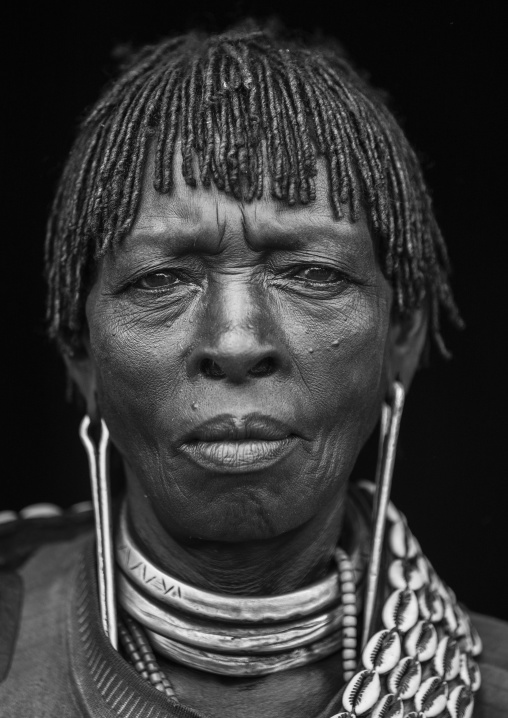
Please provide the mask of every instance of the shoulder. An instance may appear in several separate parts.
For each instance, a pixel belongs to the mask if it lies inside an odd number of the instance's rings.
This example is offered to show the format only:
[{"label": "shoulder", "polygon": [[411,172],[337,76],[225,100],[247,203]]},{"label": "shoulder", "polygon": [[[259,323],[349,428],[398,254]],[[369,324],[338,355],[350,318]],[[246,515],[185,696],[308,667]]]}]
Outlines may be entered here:
[{"label": "shoulder", "polygon": [[483,645],[482,660],[488,664],[497,666],[501,669],[508,673],[508,622],[492,617],[471,612],[469,614],[482,639]]},{"label": "shoulder", "polygon": [[508,716],[508,623],[496,618],[470,612],[470,616],[481,637],[483,645],[482,655],[478,658],[482,679],[482,685],[476,702],[475,717],[482,718],[499,718]]},{"label": "shoulder", "polygon": [[28,507],[19,513],[0,511],[0,624],[2,628],[0,642],[0,684],[6,679],[10,672],[14,656],[23,643],[30,649],[27,641],[23,639],[23,625],[33,619],[37,625],[44,623],[46,612],[52,611],[51,600],[56,598],[59,592],[55,590],[56,585],[69,569],[74,560],[79,537],[88,535],[93,527],[93,514],[89,503],[64,511],[53,505],[41,504]]},{"label": "shoulder", "polygon": [[0,570],[17,570],[39,549],[45,545],[70,540],[90,530],[93,525],[93,511],[91,502],[86,501],[75,505],[68,509],[64,510],[53,504],[44,503],[28,506],[19,512],[7,511],[0,511]]}]

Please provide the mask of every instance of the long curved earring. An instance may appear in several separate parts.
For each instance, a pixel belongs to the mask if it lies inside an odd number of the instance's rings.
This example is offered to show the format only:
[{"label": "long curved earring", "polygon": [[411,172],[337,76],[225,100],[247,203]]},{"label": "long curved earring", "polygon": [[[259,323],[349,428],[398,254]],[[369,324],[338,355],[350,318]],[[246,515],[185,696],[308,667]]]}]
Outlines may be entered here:
[{"label": "long curved earring", "polygon": [[389,502],[398,437],[405,397],[405,391],[403,385],[396,380],[392,386],[391,405],[387,402],[383,404],[381,419],[379,450],[376,474],[376,489],[374,497],[374,524],[373,537],[366,584],[365,604],[362,646],[365,646],[371,634],[379,580],[379,576],[387,511]]},{"label": "long curved earring", "polygon": [[108,464],[109,432],[105,423],[101,418],[100,425],[100,435],[97,447],[91,435],[91,421],[89,416],[84,416],[80,426],[80,437],[88,455],[95,520],[97,564],[100,611],[104,630],[114,648],[118,647],[114,576],[113,536]]}]

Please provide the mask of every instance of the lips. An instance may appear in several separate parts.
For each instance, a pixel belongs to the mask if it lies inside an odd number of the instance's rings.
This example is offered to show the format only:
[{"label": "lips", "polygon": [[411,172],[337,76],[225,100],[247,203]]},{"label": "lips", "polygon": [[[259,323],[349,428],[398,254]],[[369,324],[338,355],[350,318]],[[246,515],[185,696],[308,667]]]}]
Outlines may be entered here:
[{"label": "lips", "polygon": [[264,440],[268,441],[285,439],[293,433],[292,429],[285,423],[275,418],[258,414],[251,414],[240,418],[224,414],[206,421],[200,424],[183,437],[182,443],[193,441],[215,442],[220,441]]},{"label": "lips", "polygon": [[249,473],[262,470],[277,462],[286,456],[295,448],[298,438],[287,424],[275,418],[256,414],[240,418],[229,415],[220,415],[197,426],[184,436],[179,448],[190,460],[203,468],[222,473]]}]

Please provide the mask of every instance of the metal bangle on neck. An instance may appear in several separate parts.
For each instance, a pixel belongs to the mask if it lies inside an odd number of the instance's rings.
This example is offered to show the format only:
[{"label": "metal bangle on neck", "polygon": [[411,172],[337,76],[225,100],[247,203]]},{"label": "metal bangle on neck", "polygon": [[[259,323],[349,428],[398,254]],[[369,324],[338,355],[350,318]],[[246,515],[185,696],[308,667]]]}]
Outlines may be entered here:
[{"label": "metal bangle on neck", "polygon": [[161,635],[157,632],[146,629],[147,634],[153,647],[159,654],[184,665],[203,671],[219,675],[234,676],[261,676],[283,671],[314,663],[336,652],[341,648],[343,641],[342,631],[338,630],[322,639],[310,644],[279,653],[259,655],[255,654],[229,654],[200,649],[184,644]]},{"label": "metal bangle on neck", "polygon": [[293,620],[318,613],[339,602],[340,594],[337,570],[332,571],[325,579],[300,590],[281,595],[261,597],[231,596],[199,589],[171,576],[154,565],[141,551],[136,545],[128,531],[125,504],[121,512],[116,544],[116,556],[119,566],[129,579],[151,596],[175,609],[202,617],[229,622],[262,623]]},{"label": "metal bangle on neck", "polygon": [[153,565],[136,545],[129,533],[125,504],[121,513],[117,544],[117,558],[120,568],[117,573],[118,600],[123,610],[143,627],[149,642],[160,655],[195,669],[220,675],[235,676],[261,676],[302,666],[318,661],[338,651],[343,645],[345,636],[348,647],[344,658],[351,653],[350,643],[356,634],[356,590],[353,566],[342,548],[336,551],[337,565],[325,579],[301,590],[277,596],[263,597],[234,597],[201,590],[177,580]]},{"label": "metal bangle on neck", "polygon": [[238,654],[245,652],[267,654],[290,650],[318,641],[339,629],[342,624],[343,610],[342,605],[336,605],[328,610],[300,620],[256,625],[252,624],[236,624],[229,622],[204,620],[177,612],[149,597],[119,571],[117,584],[119,601],[124,610],[147,630],[155,632],[161,636],[202,649]]}]

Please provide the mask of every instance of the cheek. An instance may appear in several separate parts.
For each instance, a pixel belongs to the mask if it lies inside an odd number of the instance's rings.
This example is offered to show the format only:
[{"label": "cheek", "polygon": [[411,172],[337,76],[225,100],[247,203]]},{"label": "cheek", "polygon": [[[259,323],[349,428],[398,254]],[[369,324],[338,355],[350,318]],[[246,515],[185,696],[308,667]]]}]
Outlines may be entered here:
[{"label": "cheek", "polygon": [[390,302],[388,296],[371,295],[356,293],[335,306],[320,307],[313,313],[309,312],[296,318],[288,325],[294,327],[289,339],[290,343],[299,347],[295,354],[298,369],[306,385],[309,404],[314,406],[317,415],[322,418],[323,427],[339,420],[343,427],[351,423],[360,423],[368,418],[366,429],[369,433],[376,420],[384,388],[386,344],[388,335]]},{"label": "cheek", "polygon": [[151,451],[156,456],[157,451],[154,441],[158,425],[165,434],[171,427],[173,412],[168,412],[168,407],[182,403],[177,401],[176,395],[182,385],[184,363],[180,343],[174,335],[169,342],[167,334],[172,328],[161,331],[160,327],[146,326],[130,313],[128,317],[112,310],[107,306],[96,305],[89,314],[90,340],[97,378],[98,396],[100,408],[118,448],[125,457],[129,457],[134,446],[135,452],[146,458]]}]

